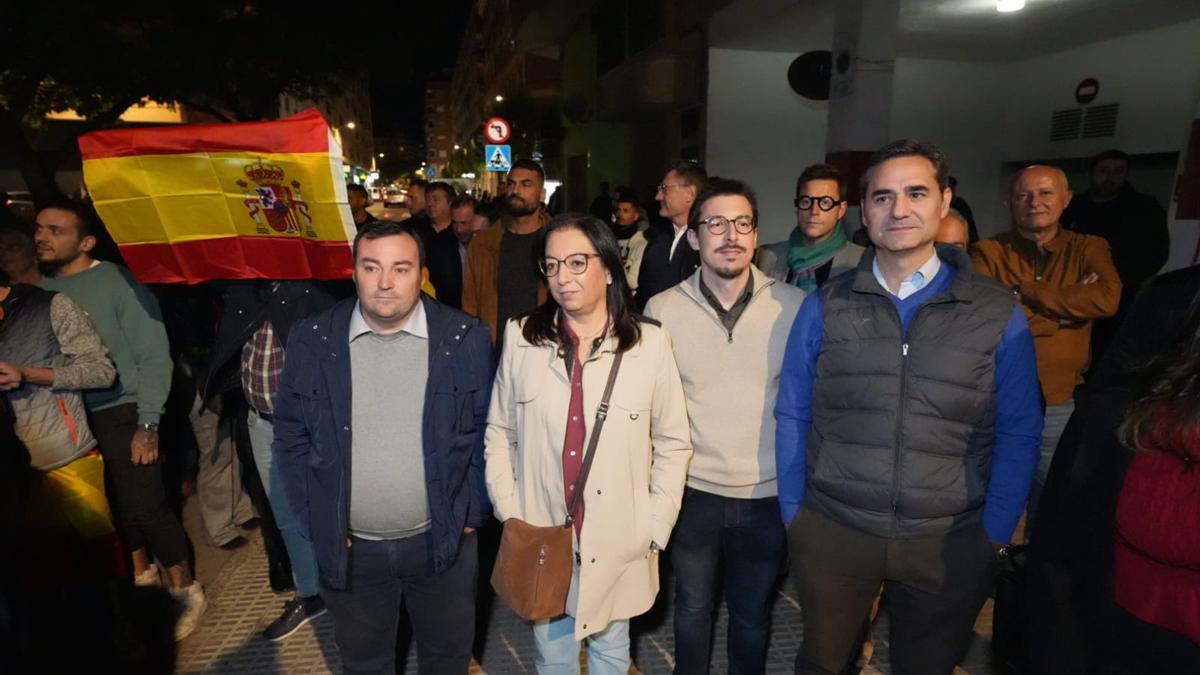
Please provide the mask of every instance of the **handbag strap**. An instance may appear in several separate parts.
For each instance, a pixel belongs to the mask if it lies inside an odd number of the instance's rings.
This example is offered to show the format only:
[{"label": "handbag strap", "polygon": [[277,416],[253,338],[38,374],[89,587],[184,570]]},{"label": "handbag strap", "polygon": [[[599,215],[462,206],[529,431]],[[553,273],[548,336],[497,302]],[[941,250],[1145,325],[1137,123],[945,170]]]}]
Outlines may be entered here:
[{"label": "handbag strap", "polygon": [[595,424],[588,445],[579,474],[576,479],[572,496],[568,506],[568,513],[564,527],[570,527],[573,523],[582,499],[585,486],[591,467],[601,431],[608,413],[609,402],[623,356],[623,352],[618,352],[615,356],[608,377],[601,401],[597,409]]}]

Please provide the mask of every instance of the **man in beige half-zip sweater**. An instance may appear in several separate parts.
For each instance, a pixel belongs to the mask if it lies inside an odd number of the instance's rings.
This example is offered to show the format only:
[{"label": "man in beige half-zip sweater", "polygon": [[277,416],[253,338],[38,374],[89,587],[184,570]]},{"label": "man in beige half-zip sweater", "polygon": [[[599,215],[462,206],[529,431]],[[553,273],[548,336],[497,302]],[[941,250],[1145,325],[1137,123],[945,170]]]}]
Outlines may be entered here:
[{"label": "man in beige half-zip sweater", "polygon": [[699,195],[688,217],[687,242],[699,252],[700,268],[685,281],[651,298],[645,314],[661,322],[669,334],[684,387],[694,451],[681,511],[672,540],[672,565],[677,580],[674,617],[676,674],[708,673],[713,610],[717,602],[718,570],[722,570],[730,619],[728,638],[730,672],[762,672],[765,666],[770,602],[786,549],[786,535],[778,517],[773,412],[787,338],[805,294],[797,288],[774,280],[750,264],[757,246],[757,206],[752,189],[738,180],[713,180]]}]

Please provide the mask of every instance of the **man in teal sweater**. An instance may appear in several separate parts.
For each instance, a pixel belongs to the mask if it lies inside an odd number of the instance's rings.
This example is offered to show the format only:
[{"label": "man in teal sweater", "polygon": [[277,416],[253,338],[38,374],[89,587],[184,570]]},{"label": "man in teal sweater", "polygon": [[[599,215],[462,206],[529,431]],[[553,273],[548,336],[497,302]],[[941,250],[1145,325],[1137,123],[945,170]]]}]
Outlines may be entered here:
[{"label": "man in teal sweater", "polygon": [[104,458],[118,528],[131,554],[137,585],[158,585],[159,573],[150,556],[156,556],[166,569],[172,592],[185,608],[176,626],[177,640],[193,631],[207,603],[202,589],[189,569],[186,533],[166,501],[158,443],[158,425],[171,383],[172,363],[160,309],[155,298],[124,269],[108,262],[96,261],[90,254],[96,244],[95,227],[89,213],[76,203],[64,202],[42,209],[37,215],[35,238],[38,261],[47,274],[40,285],[68,296],[86,312],[109,351],[118,371],[117,382],[108,389],[87,391],[85,398],[90,424]]}]

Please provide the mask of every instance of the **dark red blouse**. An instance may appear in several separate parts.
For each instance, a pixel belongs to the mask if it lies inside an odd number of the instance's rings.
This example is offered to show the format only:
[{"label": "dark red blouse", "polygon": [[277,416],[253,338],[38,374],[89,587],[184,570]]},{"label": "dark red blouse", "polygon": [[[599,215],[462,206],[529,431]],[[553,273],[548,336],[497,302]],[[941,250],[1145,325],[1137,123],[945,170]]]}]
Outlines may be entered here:
[{"label": "dark red blouse", "polygon": [[[1126,474],[1117,507],[1114,559],[1115,601],[1142,620],[1182,634],[1200,645],[1200,465],[1200,428],[1171,435],[1182,446],[1178,454],[1156,449],[1151,440],[1162,435],[1153,432],[1144,444],[1149,449],[1135,455]],[[1163,425],[1179,424],[1165,407],[1156,416]]]}]

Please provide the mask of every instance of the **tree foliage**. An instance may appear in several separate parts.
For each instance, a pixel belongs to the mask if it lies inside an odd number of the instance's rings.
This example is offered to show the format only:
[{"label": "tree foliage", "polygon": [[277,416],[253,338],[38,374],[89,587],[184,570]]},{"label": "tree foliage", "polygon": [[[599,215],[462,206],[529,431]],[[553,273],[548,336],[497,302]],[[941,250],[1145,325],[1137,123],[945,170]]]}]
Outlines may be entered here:
[{"label": "tree foliage", "polygon": [[[339,83],[359,60],[354,53],[352,31],[339,26],[339,17],[321,3],[220,0],[185,2],[39,2],[24,0],[19,9],[6,10],[0,18],[0,142],[11,148],[36,199],[43,201],[54,196],[53,171],[71,150],[77,133],[114,125],[123,111],[144,98],[165,102],[176,102],[224,121],[268,119],[278,116],[281,93],[309,100],[338,90]],[[54,148],[40,142],[46,112],[73,109],[88,120]]]}]

